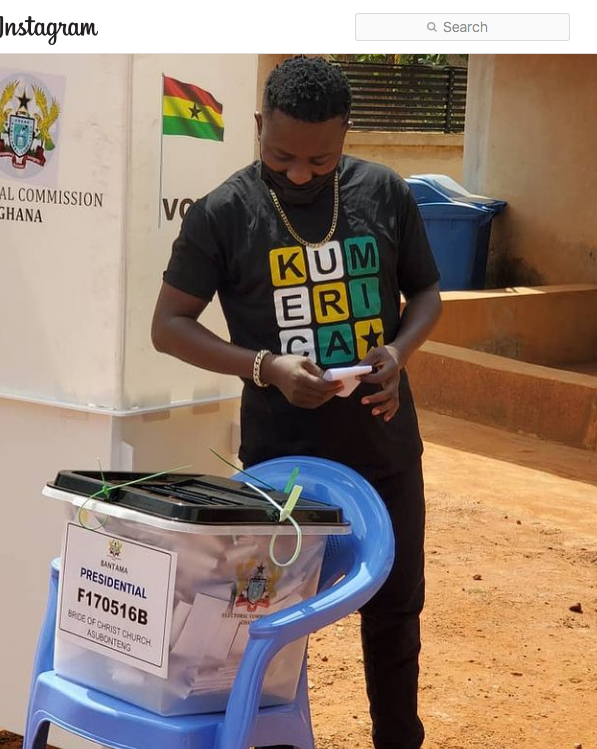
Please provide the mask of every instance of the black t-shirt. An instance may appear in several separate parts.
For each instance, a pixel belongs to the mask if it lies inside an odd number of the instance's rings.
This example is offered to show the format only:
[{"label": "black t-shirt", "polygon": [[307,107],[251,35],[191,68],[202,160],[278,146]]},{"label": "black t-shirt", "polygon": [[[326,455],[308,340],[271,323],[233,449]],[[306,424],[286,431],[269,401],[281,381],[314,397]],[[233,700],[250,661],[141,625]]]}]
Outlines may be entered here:
[{"label": "black t-shirt", "polygon": [[[407,184],[391,170],[381,165],[343,155],[339,166],[340,204],[337,228],[329,243],[318,249],[297,242],[285,227],[260,176],[260,161],[243,169],[189,208],[163,279],[170,285],[209,302],[217,291],[233,343],[254,350],[308,355],[323,368],[356,365],[371,348],[393,341],[400,327],[400,291],[407,297],[440,279],[418,210]],[[248,465],[274,457],[297,454],[325,457],[345,463],[372,479],[405,470],[422,450],[410,388],[404,371],[400,386],[400,408],[390,423],[371,415],[371,406],[362,406],[360,398],[378,388],[361,384],[349,398],[335,397],[315,410],[293,407],[275,387],[261,389],[245,380],[241,410],[241,459]],[[297,235],[317,244],[329,231],[333,213],[333,187],[328,187],[312,205],[282,205]]]}]

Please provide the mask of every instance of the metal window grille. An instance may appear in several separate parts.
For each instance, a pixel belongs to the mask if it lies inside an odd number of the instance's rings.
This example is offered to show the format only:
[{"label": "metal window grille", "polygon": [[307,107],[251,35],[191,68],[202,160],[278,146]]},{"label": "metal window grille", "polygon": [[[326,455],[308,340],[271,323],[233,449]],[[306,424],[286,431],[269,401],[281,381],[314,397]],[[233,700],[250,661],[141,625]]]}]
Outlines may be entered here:
[{"label": "metal window grille", "polygon": [[455,133],[464,132],[467,78],[467,68],[445,66],[399,65],[380,63],[340,62],[340,66],[347,76],[351,85],[353,100],[351,116],[354,130],[396,131],[421,131]]}]

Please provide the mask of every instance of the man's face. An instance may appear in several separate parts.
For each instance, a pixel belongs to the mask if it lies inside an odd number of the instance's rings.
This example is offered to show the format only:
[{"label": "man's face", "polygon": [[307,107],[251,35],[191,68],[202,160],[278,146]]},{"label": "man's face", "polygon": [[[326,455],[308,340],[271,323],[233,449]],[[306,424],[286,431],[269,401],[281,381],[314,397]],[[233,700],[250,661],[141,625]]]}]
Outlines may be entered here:
[{"label": "man's face", "polygon": [[262,114],[256,113],[256,118],[261,145],[261,159],[273,171],[283,173],[292,182],[298,186],[308,183],[312,178],[333,172],[341,157],[345,136],[348,126],[346,119],[340,116],[326,121],[313,123],[301,121],[287,115],[278,110]]}]

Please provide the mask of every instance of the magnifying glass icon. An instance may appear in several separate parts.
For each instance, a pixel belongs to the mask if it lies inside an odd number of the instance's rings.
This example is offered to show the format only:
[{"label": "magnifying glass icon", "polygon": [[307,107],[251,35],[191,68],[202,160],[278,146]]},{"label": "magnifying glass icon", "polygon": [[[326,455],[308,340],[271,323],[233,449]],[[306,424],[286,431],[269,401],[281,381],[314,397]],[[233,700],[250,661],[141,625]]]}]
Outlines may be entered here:
[{"label": "magnifying glass icon", "polygon": [[435,22],[429,22],[427,25],[427,29],[430,31],[436,32],[437,31]]}]

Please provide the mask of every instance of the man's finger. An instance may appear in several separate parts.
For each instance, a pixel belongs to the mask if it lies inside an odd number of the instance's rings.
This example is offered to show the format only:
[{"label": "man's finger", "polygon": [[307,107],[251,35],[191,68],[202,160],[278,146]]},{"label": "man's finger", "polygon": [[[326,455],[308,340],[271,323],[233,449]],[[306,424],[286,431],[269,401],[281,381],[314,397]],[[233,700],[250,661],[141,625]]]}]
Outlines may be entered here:
[{"label": "man's finger", "polygon": [[303,393],[294,400],[294,405],[304,408],[315,409],[335,396],[335,393],[331,393],[323,395],[319,394],[315,395],[308,393]]},{"label": "man's finger", "polygon": [[343,389],[343,385],[341,381],[327,381],[320,378],[308,375],[304,379],[304,383],[305,389],[319,397],[322,394],[328,393],[333,395]]},{"label": "man's finger", "polygon": [[394,397],[390,391],[385,390],[381,390],[373,394],[365,396],[361,401],[363,405],[376,404],[380,404],[392,399]]},{"label": "man's finger", "polygon": [[391,361],[385,361],[376,368],[374,365],[373,371],[369,374],[359,376],[360,381],[367,383],[377,384],[381,383],[385,385],[386,382],[396,377],[396,371],[394,363]]},{"label": "man's finger", "polygon": [[379,406],[375,407],[372,411],[372,415],[375,417],[383,417],[383,420],[386,422],[390,421],[395,415],[398,410],[398,404],[394,402],[389,402],[383,406]]},{"label": "man's finger", "polygon": [[323,371],[317,364],[307,357],[305,357],[301,365],[303,370],[316,377],[321,378],[323,373]]}]

